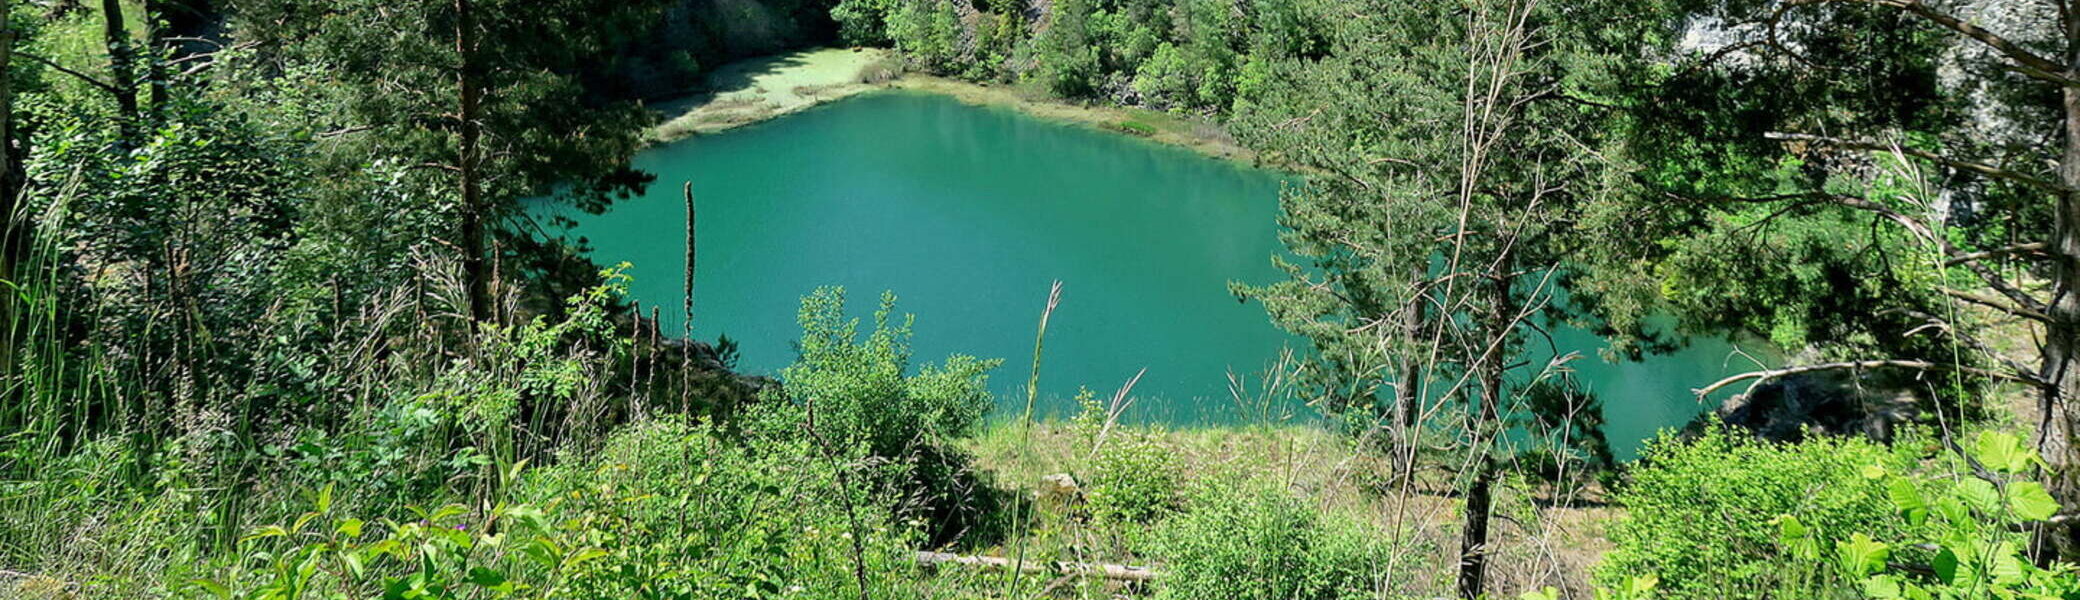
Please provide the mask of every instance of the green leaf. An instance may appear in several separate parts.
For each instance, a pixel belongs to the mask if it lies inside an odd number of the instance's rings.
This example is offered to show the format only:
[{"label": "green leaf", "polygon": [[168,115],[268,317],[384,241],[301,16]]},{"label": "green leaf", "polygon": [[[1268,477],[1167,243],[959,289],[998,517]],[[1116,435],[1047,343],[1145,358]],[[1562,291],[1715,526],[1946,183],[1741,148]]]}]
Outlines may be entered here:
[{"label": "green leaf", "polygon": [[1899,514],[1912,525],[1919,526],[1925,521],[1929,511],[1926,502],[1910,480],[1903,478],[1896,478],[1889,483],[1887,492],[1889,498],[1898,510]]},{"label": "green leaf", "polygon": [[1977,440],[1974,457],[1987,468],[2002,473],[2015,473],[2028,469],[2035,460],[2034,454],[2024,448],[2017,436],[2008,433],[1988,431],[1980,434]]},{"label": "green leaf", "polygon": [[1945,584],[1954,586],[1959,584],[1959,576],[1960,566],[1957,554],[1949,548],[1944,548],[1937,554],[1931,565],[1939,580]]},{"label": "green leaf", "polygon": [[1657,588],[1660,581],[1657,575],[1653,574],[1648,574],[1631,578],[1628,586],[1633,595],[1638,596],[1646,594]]},{"label": "green leaf", "polygon": [[2014,482],[2008,486],[2008,506],[2015,516],[2025,521],[2042,521],[2050,518],[2058,512],[2059,505],[2040,483],[2030,481]]},{"label": "green leaf", "polygon": [[507,578],[503,573],[482,567],[476,567],[469,571],[467,582],[477,586],[489,588],[499,586],[507,582]]},{"label": "green leaf", "polygon": [[256,529],[253,533],[241,538],[240,542],[242,543],[260,539],[275,537],[283,537],[289,534],[287,529],[278,525],[271,525]]},{"label": "green leaf", "polygon": [[1787,553],[1795,557],[1808,560],[1817,559],[1819,554],[1818,540],[1814,538],[1811,531],[1794,515],[1781,515],[1774,520],[1779,527],[1779,541]]},{"label": "green leaf", "polygon": [[1894,600],[1902,597],[1902,592],[1899,583],[1892,575],[1877,575],[1864,580],[1862,587],[1866,595],[1878,600]]},{"label": "green leaf", "polygon": [[1889,556],[1889,550],[1886,544],[1874,540],[1866,534],[1859,532],[1853,534],[1850,540],[1837,542],[1837,564],[1850,578],[1859,578],[1882,571]]},{"label": "green leaf", "polygon": [[1559,600],[1559,589],[1550,586],[1538,589],[1526,591],[1519,596],[1519,600]]},{"label": "green leaf", "polygon": [[228,600],[235,598],[232,590],[226,586],[213,580],[205,579],[196,579],[190,583],[205,590],[213,596],[217,598]]},{"label": "green leaf", "polygon": [[1968,477],[1961,480],[1953,490],[1953,494],[1967,506],[1974,510],[1984,513],[1995,513],[2000,511],[2004,506],[1999,492],[1992,483],[1973,477]]}]

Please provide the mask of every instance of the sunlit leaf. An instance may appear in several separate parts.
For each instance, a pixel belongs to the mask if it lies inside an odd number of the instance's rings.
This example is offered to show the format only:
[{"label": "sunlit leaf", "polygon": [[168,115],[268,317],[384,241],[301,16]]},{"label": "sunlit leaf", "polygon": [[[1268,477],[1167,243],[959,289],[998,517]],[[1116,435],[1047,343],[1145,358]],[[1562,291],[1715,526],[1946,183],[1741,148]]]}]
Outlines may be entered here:
[{"label": "sunlit leaf", "polygon": [[2050,518],[2058,512],[2059,505],[2040,483],[2029,481],[2010,483],[2008,489],[2008,506],[2015,516],[2026,521],[2042,521]]}]

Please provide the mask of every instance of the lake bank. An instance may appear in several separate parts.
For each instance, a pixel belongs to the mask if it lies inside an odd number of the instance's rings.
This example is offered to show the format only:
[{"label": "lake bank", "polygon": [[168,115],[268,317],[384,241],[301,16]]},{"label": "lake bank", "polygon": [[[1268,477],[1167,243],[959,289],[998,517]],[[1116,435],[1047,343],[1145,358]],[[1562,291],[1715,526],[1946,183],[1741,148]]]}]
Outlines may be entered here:
[{"label": "lake bank", "polygon": [[944,95],[968,104],[1009,108],[1034,117],[1142,138],[1221,159],[1254,164],[1257,155],[1234,140],[1219,123],[1148,109],[1073,103],[1040,97],[1013,86],[981,84],[903,71],[899,56],[890,50],[875,48],[821,48],[742,61],[720,67],[708,77],[709,90],[652,106],[665,118],[646,135],[652,143],[666,143],[694,136],[712,134],[781,117],[868,92],[895,89]]}]

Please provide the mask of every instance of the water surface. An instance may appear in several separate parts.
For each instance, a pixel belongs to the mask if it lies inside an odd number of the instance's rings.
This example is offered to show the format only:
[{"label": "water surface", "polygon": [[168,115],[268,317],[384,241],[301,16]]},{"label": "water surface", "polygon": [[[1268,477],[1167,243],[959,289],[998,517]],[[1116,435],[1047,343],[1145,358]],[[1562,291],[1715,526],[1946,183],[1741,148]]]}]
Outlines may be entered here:
[{"label": "water surface", "polygon": [[[1041,413],[1067,415],[1079,385],[1108,394],[1145,366],[1148,372],[1136,387],[1140,417],[1182,425],[1236,420],[1226,374],[1260,372],[1287,345],[1304,346],[1270,325],[1260,306],[1241,303],[1226,290],[1229,281],[1264,283],[1282,278],[1269,259],[1277,251],[1277,198],[1285,176],[1139,140],[921,93],[874,93],[762,124],[653,148],[639,156],[635,166],[659,175],[648,196],[619,204],[605,215],[582,217],[576,231],[593,245],[599,263],[633,262],[633,296],[646,305],[665,305],[669,331],[676,330],[684,260],[682,182],[693,181],[699,216],[694,330],[702,339],[724,334],[740,342],[743,368],[772,374],[793,360],[798,299],[820,285],[846,286],[854,314],[869,315],[883,289],[899,295],[899,311],[916,314],[915,361],[921,363],[956,353],[1008,359],[991,380],[1002,407],[1021,406],[1037,320],[1052,281],[1064,282],[1063,298],[1048,331],[1041,381]],[[1592,358],[1577,364],[1583,379],[1606,400],[1610,437],[1623,454],[1658,427],[1680,425],[1702,410],[1687,390],[1748,365],[1728,362],[1728,345],[1704,339],[1687,351],[1638,363],[1610,365]],[[1561,345],[1593,357],[1602,342],[1584,331],[1555,331]]]}]

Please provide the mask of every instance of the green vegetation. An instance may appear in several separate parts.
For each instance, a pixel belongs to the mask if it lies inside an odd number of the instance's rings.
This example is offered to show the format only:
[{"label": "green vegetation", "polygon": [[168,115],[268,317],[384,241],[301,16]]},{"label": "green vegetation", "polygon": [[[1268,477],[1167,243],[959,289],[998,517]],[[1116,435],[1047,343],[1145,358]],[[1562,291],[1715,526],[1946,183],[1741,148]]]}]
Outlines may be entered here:
[{"label": "green vegetation", "polygon": [[[849,0],[732,3],[788,44],[819,36],[892,47],[917,68],[978,81],[1021,83],[1055,96],[1214,116],[1254,150],[1307,175],[1282,197],[1286,280],[1232,286],[1310,348],[1232,395],[1259,422],[1189,431],[1135,423],[1133,382],[1063,423],[997,414],[987,380],[1004,362],[962,355],[914,363],[910,318],[884,293],[865,332],[836,287],[803,298],[796,361],[774,379],[736,374],[732,342],[680,339],[623,297],[636,266],[599,267],[524,202],[559,202],[598,212],[652,179],[628,166],[652,117],[631,99],[743,45],[710,40],[636,49],[722,4],[511,0],[0,2],[0,188],[8,225],[0,251],[0,598],[1245,598],[2067,598],[2080,596],[2080,409],[2080,101],[2080,28],[2030,25],[1918,2],[1106,0]],[[1666,349],[1677,333],[1732,333],[1774,340],[1793,364],[1698,386],[1698,398],[1748,382],[1739,404],[1767,426],[1706,420],[1685,435],[1664,434],[1636,464],[1616,464],[1599,415],[1628,405],[1578,389],[1545,326],[1564,319],[1613,336],[1617,358]],[[1033,404],[1047,346],[1036,338],[1025,399]],[[1167,122],[1135,118],[1117,129],[1154,136]],[[1286,402],[1318,409],[1320,422],[1282,418]],[[2030,6],[2044,24],[2078,11]]]},{"label": "green vegetation", "polygon": [[[1609,532],[1618,549],[1605,557],[1597,577],[1613,587],[1637,577],[1659,577],[1664,598],[1724,598],[1730,595],[1759,596],[1810,589],[1800,570],[1785,568],[1792,562],[1778,542],[1780,525],[1791,518],[1820,540],[1845,539],[1854,533],[1896,540],[1909,527],[1894,514],[1885,488],[1864,480],[1866,468],[1899,473],[1915,466],[1914,456],[1899,456],[1875,444],[1855,439],[1821,439],[1797,445],[1780,445],[1746,439],[1714,428],[1692,442],[1667,436],[1654,443],[1614,497],[1628,512]],[[1908,440],[1898,447],[1903,454],[1919,443]]]},{"label": "green vegetation", "polygon": [[[1060,98],[1098,100],[1170,110],[1224,113],[1255,100],[1273,61],[1321,54],[1332,3],[1301,0],[1060,0],[1046,4],[1046,14],[1034,16],[1024,2],[1000,0],[957,3],[952,0],[841,0],[832,11],[845,44],[889,45],[903,52],[916,68],[977,81],[1029,84]],[[976,9],[974,18],[961,18],[963,3]]]}]

